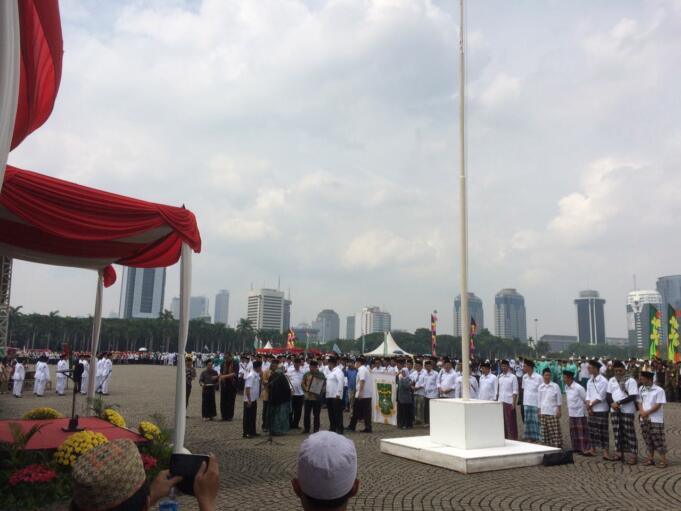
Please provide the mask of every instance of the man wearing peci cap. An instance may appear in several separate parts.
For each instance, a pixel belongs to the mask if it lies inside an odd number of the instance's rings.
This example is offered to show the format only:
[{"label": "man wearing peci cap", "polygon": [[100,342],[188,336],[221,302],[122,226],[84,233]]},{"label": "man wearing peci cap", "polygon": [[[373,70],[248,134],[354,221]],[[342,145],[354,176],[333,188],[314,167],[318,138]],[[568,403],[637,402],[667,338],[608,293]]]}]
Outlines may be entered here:
[{"label": "man wearing peci cap", "polygon": [[[147,483],[142,459],[136,445],[130,440],[122,439],[100,445],[80,456],[72,469],[72,500],[70,510],[77,511],[145,511],[151,508],[161,499],[169,494],[172,488],[181,481],[182,477],[171,477],[167,470],[160,472],[151,484]],[[211,511],[215,509],[219,478],[219,469],[216,456],[211,455],[208,463],[203,463],[194,480],[194,491],[200,511]]]},{"label": "man wearing peci cap", "polygon": [[602,449],[604,460],[612,460],[609,453],[609,406],[607,402],[607,395],[608,381],[600,373],[601,363],[595,359],[588,362],[591,376],[587,382],[586,397],[589,433],[591,445],[590,454],[596,454],[596,449]]},{"label": "man wearing peci cap", "polygon": [[357,494],[359,483],[357,479],[357,456],[354,444],[351,440],[332,432],[321,431],[310,436],[301,444],[298,456],[297,477],[292,480],[292,484],[294,491],[299,498],[305,511],[325,510],[342,511],[346,510],[349,499]]}]

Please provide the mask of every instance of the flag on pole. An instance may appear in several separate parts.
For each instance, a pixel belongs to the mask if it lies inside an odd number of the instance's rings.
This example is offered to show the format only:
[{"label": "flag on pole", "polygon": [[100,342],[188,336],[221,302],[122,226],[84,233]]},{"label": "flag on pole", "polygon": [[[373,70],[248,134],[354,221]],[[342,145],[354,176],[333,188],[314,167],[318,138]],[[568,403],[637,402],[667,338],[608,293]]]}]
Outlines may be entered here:
[{"label": "flag on pole", "polygon": [[341,354],[341,350],[337,343],[334,343],[332,350],[332,351],[338,355],[340,355]]},{"label": "flag on pole", "polygon": [[472,354],[475,351],[474,338],[477,332],[477,324],[474,318],[474,317],[471,316],[470,333],[470,350]]},{"label": "flag on pole", "polygon": [[434,311],[431,315],[431,344],[432,356],[436,356],[437,338],[436,339],[437,333],[437,311]]},{"label": "flag on pole", "polygon": [[659,357],[660,334],[661,326],[661,318],[660,311],[652,305],[649,305],[650,332],[649,339],[649,358],[651,359]]},{"label": "flag on pole", "polygon": [[287,340],[287,349],[293,349],[295,346],[296,335],[292,328],[290,328],[288,333]]},{"label": "flag on pole", "polygon": [[680,339],[679,334],[679,318],[681,318],[681,311],[675,309],[673,306],[669,305],[668,310],[668,360],[676,362],[681,362],[681,355],[679,352],[679,343]]}]

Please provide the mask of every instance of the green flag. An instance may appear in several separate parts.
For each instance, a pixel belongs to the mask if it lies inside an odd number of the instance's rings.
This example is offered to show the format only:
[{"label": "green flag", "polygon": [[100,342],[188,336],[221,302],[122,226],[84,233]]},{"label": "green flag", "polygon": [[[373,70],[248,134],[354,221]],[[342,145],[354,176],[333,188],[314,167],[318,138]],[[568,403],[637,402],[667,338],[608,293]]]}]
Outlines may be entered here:
[{"label": "green flag", "polygon": [[681,311],[676,310],[673,306],[669,305],[668,308],[668,360],[676,362],[681,361],[681,356],[679,353],[679,317],[681,317]]},{"label": "green flag", "polygon": [[649,305],[650,330],[649,357],[651,359],[659,357],[660,334],[661,324],[660,311],[656,307]]}]

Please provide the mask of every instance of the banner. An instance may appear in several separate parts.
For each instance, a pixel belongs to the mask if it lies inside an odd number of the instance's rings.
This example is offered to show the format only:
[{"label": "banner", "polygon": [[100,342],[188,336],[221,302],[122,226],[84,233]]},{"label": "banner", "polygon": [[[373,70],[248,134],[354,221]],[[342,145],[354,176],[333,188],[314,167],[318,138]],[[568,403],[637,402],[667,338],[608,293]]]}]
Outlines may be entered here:
[{"label": "banner", "polygon": [[291,349],[295,348],[295,340],[297,339],[295,333],[291,327],[288,332],[286,348]]},{"label": "banner", "polygon": [[372,421],[374,422],[396,426],[397,424],[397,391],[396,376],[387,374],[372,373]]},{"label": "banner", "polygon": [[669,305],[668,310],[668,360],[676,362],[681,362],[681,355],[679,352],[679,319],[681,316],[681,311],[675,309],[673,306]]},{"label": "banner", "polygon": [[437,338],[437,311],[434,311],[431,315],[431,342],[432,356],[436,356]]},{"label": "banner", "polygon": [[470,349],[471,357],[472,355],[475,351],[475,347],[474,340],[475,336],[477,333],[477,324],[474,318],[474,317],[471,316],[470,335]]},{"label": "banner", "polygon": [[659,357],[660,336],[661,326],[661,317],[660,313],[654,305],[649,305],[650,330],[649,341],[649,359],[653,359]]}]

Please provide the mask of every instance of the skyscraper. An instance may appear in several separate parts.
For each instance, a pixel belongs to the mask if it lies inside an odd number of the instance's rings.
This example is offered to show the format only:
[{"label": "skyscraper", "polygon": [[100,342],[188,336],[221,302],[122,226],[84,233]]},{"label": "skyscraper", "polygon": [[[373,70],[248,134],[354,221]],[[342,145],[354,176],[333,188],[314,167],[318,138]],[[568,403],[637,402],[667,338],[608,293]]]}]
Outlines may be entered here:
[{"label": "skyscraper", "polygon": [[275,330],[280,332],[284,331],[285,326],[285,301],[289,301],[288,310],[288,322],[290,327],[290,301],[284,299],[284,293],[273,289],[260,289],[249,292],[248,301],[247,317],[255,330]]},{"label": "skyscraper", "polygon": [[[282,331],[287,332],[291,327],[291,314],[292,302],[290,298],[284,300],[283,309],[283,324]],[[289,295],[290,297],[290,292]]]},{"label": "skyscraper", "polygon": [[127,319],[134,318],[158,318],[163,309],[166,272],[166,268],[141,268],[123,267],[121,292],[119,308],[119,317]]},{"label": "skyscraper", "polygon": [[669,338],[667,336],[668,318],[668,306],[670,305],[678,310],[681,309],[681,275],[674,275],[672,276],[663,276],[658,278],[656,287],[662,298],[662,311],[661,309],[663,335],[665,340]]},{"label": "skyscraper", "polygon": [[174,319],[179,319],[180,311],[180,298],[178,297],[172,297],[171,302],[170,309]]},{"label": "skyscraper", "polygon": [[205,296],[190,296],[189,317],[190,320],[195,319],[210,319],[209,310],[209,299]]},{"label": "skyscraper", "polygon": [[227,326],[228,322],[229,300],[230,295],[228,290],[220,290],[215,298],[215,306],[214,323],[221,323]]},{"label": "skyscraper", "polygon": [[323,343],[328,341],[340,339],[340,320],[338,314],[333,310],[325,309],[318,314],[315,322],[312,326],[319,329],[318,336],[319,341]]},{"label": "skyscraper", "polygon": [[662,310],[662,298],[659,292],[655,290],[630,291],[627,298],[627,313],[628,335],[630,346],[645,350],[648,347],[650,338],[650,305]]},{"label": "skyscraper", "polygon": [[[469,299],[469,312],[471,317],[475,319],[478,333],[484,328],[484,313],[482,300],[473,293],[469,291],[468,295]],[[457,295],[454,302],[454,336],[462,336],[461,323],[461,296]],[[470,325],[470,319],[467,323]]]},{"label": "skyscraper", "polygon": [[346,339],[355,339],[355,317],[356,316],[352,315],[351,316],[347,316],[346,321]]},{"label": "skyscraper", "polygon": [[508,288],[500,291],[495,297],[495,332],[497,336],[510,339],[518,339],[522,341],[527,340],[526,319],[526,311],[523,296],[518,293],[516,289]]},{"label": "skyscraper", "polygon": [[578,342],[585,344],[605,344],[606,340],[604,314],[605,299],[600,298],[598,291],[592,290],[584,290],[579,293],[579,298],[574,300],[577,310],[578,332]]},{"label": "skyscraper", "polygon": [[358,315],[359,323],[359,332],[356,332],[356,338],[361,338],[361,336],[379,332],[389,332],[391,328],[391,314],[380,310],[380,307],[373,306],[371,307],[364,307]]}]

